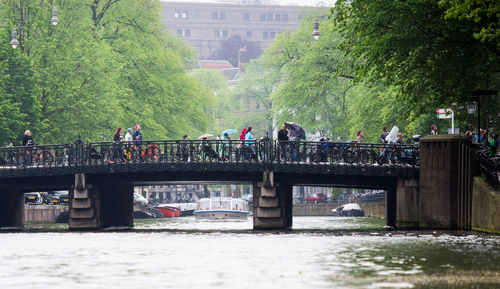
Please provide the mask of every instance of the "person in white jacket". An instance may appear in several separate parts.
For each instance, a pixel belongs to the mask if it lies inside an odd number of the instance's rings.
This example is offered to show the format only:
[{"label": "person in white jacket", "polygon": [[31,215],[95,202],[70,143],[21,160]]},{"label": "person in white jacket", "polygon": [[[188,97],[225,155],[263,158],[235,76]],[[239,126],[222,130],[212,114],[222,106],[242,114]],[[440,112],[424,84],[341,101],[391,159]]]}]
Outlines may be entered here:
[{"label": "person in white jacket", "polygon": [[126,135],[125,136],[125,141],[132,141],[132,132],[133,132],[132,128],[128,128],[127,131]]}]

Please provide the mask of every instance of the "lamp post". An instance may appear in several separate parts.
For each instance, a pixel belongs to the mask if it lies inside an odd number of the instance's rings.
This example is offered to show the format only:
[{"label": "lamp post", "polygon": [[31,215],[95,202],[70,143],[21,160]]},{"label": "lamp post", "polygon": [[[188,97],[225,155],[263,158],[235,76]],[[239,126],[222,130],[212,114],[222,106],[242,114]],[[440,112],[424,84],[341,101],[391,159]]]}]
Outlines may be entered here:
[{"label": "lamp post", "polygon": [[[20,44],[17,38],[18,34],[17,32],[17,28],[13,28],[12,34],[12,38],[10,44],[13,49],[16,49],[19,45]],[[59,20],[57,14],[57,8],[55,7],[53,7],[51,22],[55,27],[58,24]]]},{"label": "lamp post", "polygon": [[57,13],[57,9],[54,5],[52,13],[51,23],[55,26],[57,25],[59,20],[58,19]]},{"label": "lamp post", "polygon": [[470,124],[469,128],[472,132],[473,130],[472,124],[472,120],[471,116],[475,114],[476,110],[477,104],[476,102],[467,102],[466,105],[467,112],[469,116],[469,120]]},{"label": "lamp post", "polygon": [[471,100],[477,102],[478,120],[477,139],[479,143],[480,141],[480,134],[481,114],[481,96],[497,95],[499,91],[495,90],[484,90],[478,89],[471,92]]},{"label": "lamp post", "polygon": [[13,49],[16,49],[19,44],[18,40],[17,39],[17,29],[15,28],[13,28],[12,34],[12,38],[10,44]]},{"label": "lamp post", "polygon": [[320,37],[319,24],[318,20],[314,20],[316,21],[313,24],[313,30],[312,35],[315,40],[318,40]]}]

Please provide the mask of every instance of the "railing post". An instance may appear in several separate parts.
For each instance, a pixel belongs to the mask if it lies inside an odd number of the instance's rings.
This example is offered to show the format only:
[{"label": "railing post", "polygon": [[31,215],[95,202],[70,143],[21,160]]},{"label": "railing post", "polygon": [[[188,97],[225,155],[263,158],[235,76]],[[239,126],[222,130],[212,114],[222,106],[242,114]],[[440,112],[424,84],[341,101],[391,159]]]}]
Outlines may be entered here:
[{"label": "railing post", "polygon": [[76,173],[82,173],[83,171],[83,163],[84,147],[84,143],[79,135],[78,139],[75,141],[74,145],[74,149],[75,165]]}]

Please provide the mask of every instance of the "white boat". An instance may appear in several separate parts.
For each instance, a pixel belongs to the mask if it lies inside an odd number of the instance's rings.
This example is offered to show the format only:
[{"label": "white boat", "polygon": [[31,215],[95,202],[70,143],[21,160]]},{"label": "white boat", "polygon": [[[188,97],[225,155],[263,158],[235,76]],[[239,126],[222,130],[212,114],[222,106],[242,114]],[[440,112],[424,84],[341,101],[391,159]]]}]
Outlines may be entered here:
[{"label": "white boat", "polygon": [[335,209],[331,209],[334,214],[334,215],[341,216],[360,217],[364,216],[364,212],[359,204],[355,203],[350,203],[343,205]]},{"label": "white boat", "polygon": [[212,198],[204,198],[200,199],[197,203],[197,208],[194,212],[195,218],[198,222],[200,220],[219,221],[246,221],[249,214],[247,207],[246,201],[237,198],[221,197],[216,197]]}]

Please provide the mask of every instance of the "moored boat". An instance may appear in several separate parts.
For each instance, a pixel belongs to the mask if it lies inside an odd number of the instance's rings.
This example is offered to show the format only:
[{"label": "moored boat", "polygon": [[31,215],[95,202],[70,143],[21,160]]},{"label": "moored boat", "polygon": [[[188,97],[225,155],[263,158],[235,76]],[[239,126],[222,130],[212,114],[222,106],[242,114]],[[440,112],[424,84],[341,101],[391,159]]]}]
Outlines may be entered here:
[{"label": "moored boat", "polygon": [[170,204],[166,204],[166,206],[177,208],[180,210],[180,215],[181,217],[185,216],[189,216],[193,215],[193,214],[196,209],[197,204],[195,203],[168,203]]},{"label": "moored boat", "polygon": [[223,197],[216,197],[214,198],[206,198],[200,199],[197,203],[197,208],[194,212],[195,218],[196,220],[223,221],[246,221],[249,214],[245,200],[235,198]]},{"label": "moored boat", "polygon": [[180,209],[170,206],[168,204],[166,205],[159,205],[154,208],[158,210],[163,214],[163,216],[166,218],[179,217],[180,215]]},{"label": "moored boat", "polygon": [[339,216],[362,217],[364,216],[364,212],[360,205],[356,203],[349,203],[332,210],[333,214]]}]

